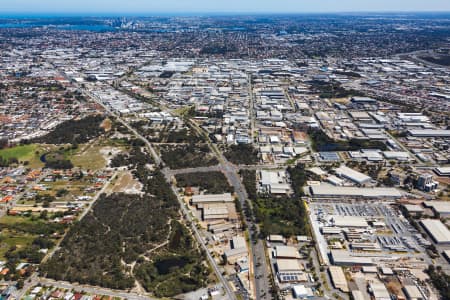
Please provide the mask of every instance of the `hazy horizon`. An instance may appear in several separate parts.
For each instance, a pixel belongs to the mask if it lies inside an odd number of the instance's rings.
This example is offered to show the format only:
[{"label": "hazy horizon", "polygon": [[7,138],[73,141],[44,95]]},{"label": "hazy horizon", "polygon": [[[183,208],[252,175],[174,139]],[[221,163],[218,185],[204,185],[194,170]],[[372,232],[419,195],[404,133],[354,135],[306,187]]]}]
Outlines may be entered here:
[{"label": "hazy horizon", "polygon": [[143,15],[172,14],[176,15],[183,14],[191,15],[196,14],[291,14],[314,13],[378,13],[429,12],[435,13],[444,12],[450,12],[450,1],[438,0],[430,0],[426,2],[420,0],[400,1],[384,0],[373,1],[349,0],[319,0],[314,2],[297,0],[249,0],[245,1],[239,0],[167,0],[155,3],[144,0],[79,0],[75,1],[47,0],[3,0],[0,15],[39,15],[44,14],[59,15]]}]

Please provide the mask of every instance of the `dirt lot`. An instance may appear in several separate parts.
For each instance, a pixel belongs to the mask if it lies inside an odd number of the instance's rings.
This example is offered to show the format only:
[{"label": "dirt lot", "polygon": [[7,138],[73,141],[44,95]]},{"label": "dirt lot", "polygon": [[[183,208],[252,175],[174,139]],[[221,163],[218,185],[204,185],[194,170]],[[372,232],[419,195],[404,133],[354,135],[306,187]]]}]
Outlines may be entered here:
[{"label": "dirt lot", "polygon": [[111,193],[119,193],[136,194],[141,193],[142,186],[141,183],[134,179],[130,171],[124,171],[119,174],[118,178],[115,182],[111,189],[108,191]]}]

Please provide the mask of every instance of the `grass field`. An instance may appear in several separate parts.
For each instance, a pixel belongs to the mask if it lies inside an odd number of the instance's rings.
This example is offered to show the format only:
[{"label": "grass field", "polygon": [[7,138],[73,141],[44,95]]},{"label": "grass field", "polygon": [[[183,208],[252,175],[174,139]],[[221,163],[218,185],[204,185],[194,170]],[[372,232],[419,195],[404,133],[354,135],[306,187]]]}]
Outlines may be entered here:
[{"label": "grass field", "polygon": [[36,236],[31,235],[27,234],[16,234],[11,232],[7,230],[3,230],[1,235],[0,238],[0,258],[1,260],[5,260],[5,256],[4,258],[6,252],[13,247],[16,247],[17,249],[21,249],[31,245]]},{"label": "grass field", "polygon": [[12,148],[8,148],[0,150],[0,156],[4,158],[5,159],[16,158],[20,161],[28,160],[34,156],[38,146],[34,144],[29,144],[31,145],[27,145],[17,146]]},{"label": "grass field", "polygon": [[22,145],[10,148],[0,150],[0,156],[4,158],[4,159],[15,158],[20,162],[28,161],[28,166],[32,168],[38,168],[43,167],[44,163],[40,162],[40,156],[45,153],[55,148],[50,145],[31,144],[29,145]]},{"label": "grass field", "polygon": [[[37,236],[29,234],[21,233],[16,233],[11,231],[7,229],[3,229],[0,236],[0,259],[3,260],[5,259],[4,255],[11,247],[24,248],[30,245]],[[0,220],[0,224],[8,225],[12,225],[22,223],[32,223],[29,219],[21,217],[7,216],[3,216]]]},{"label": "grass field", "polygon": [[31,222],[28,218],[15,216],[10,216],[6,215],[1,218],[0,219],[0,224],[10,225],[20,223],[24,223]]}]

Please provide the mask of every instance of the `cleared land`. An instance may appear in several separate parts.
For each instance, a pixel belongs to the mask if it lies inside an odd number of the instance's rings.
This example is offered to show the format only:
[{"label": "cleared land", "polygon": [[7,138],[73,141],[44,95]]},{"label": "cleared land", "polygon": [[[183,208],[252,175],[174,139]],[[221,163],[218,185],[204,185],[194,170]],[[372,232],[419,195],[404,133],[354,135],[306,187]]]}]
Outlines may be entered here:
[{"label": "cleared land", "polygon": [[119,177],[112,187],[110,191],[112,193],[118,193],[120,192],[128,194],[137,194],[141,192],[142,188],[142,184],[135,179],[134,179],[132,174],[128,171],[127,171],[120,173]]},{"label": "cleared land", "polygon": [[86,148],[76,153],[72,156],[70,158],[72,162],[75,167],[79,167],[83,169],[95,170],[99,170],[107,166],[107,161],[104,156],[102,152],[103,147],[96,145],[91,145]]}]

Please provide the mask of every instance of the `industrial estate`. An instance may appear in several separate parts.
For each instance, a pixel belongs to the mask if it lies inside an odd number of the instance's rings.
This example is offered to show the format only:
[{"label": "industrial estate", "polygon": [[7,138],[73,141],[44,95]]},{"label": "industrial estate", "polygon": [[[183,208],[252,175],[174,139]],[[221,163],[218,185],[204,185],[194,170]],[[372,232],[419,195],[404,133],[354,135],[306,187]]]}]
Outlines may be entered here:
[{"label": "industrial estate", "polygon": [[450,300],[450,15],[371,15],[358,16],[270,16],[115,18],[18,18],[0,19],[0,279],[1,299],[60,299],[69,300],[118,299],[257,299]]}]

